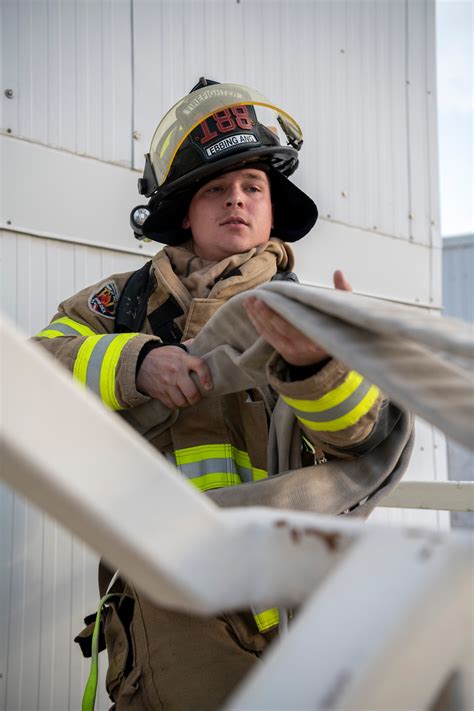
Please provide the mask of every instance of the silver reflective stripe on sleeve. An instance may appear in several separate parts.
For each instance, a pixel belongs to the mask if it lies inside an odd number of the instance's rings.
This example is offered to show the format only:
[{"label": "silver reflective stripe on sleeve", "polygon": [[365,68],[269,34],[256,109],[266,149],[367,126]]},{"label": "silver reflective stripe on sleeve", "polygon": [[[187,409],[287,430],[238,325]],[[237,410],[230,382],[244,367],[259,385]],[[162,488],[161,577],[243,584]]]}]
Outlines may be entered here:
[{"label": "silver reflective stripe on sleeve", "polygon": [[64,316],[53,321],[44,329],[34,336],[34,338],[48,338],[48,339],[66,336],[92,336],[96,334],[90,327],[82,323],[76,321],[66,316]]},{"label": "silver reflective stripe on sleeve", "polygon": [[116,373],[120,358],[125,347],[130,340],[136,338],[138,334],[118,334],[96,335],[85,338],[77,353],[73,370],[73,376],[78,382],[94,391],[108,407],[114,410],[123,409],[124,405],[119,401],[116,391]]},{"label": "silver reflective stripe on sleeve", "polygon": [[83,335],[79,330],[72,327],[66,324],[57,321],[50,325],[54,330],[59,332],[66,336],[79,336]]},{"label": "silver reflective stripe on sleeve", "polygon": [[339,404],[328,409],[318,412],[310,412],[310,411],[292,408],[297,417],[314,422],[329,422],[343,417],[353,410],[363,399],[366,395],[371,387],[371,383],[364,379],[354,392],[349,397]]},{"label": "silver reflective stripe on sleeve", "polygon": [[97,342],[89,358],[86,375],[86,385],[98,395],[101,396],[101,379],[102,365],[105,353],[110,344],[116,339],[117,334],[103,335]]}]

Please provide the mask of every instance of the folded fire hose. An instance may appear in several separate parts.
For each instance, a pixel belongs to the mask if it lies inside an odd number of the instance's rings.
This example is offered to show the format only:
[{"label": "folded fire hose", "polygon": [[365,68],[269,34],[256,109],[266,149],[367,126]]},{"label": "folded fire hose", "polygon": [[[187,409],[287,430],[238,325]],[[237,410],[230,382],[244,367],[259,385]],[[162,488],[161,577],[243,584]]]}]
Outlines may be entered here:
[{"label": "folded fire hose", "polygon": [[[352,461],[332,460],[318,467],[317,476],[310,476],[315,467],[300,468],[290,453],[295,450],[288,438],[288,418],[292,418],[295,432],[296,418],[283,401],[279,400],[281,432],[271,430],[269,452],[278,451],[277,461],[269,460],[269,479],[207,493],[220,506],[261,505],[326,513],[338,513],[354,509],[355,515],[367,515],[396,484],[406,469],[413,444],[412,418],[405,410],[420,416],[465,446],[473,447],[474,397],[473,361],[474,357],[474,337],[466,325],[453,319],[438,318],[409,307],[352,293],[286,282],[271,282],[251,292],[333,355],[375,383],[394,404],[392,413],[388,413],[386,437],[374,449]],[[268,381],[266,365],[273,352],[272,348],[260,338],[248,318],[243,305],[246,293],[234,297],[218,310],[192,343],[191,353],[205,358],[212,374],[214,385],[212,396],[227,394],[265,385]],[[156,399],[121,415],[138,431],[150,440],[175,421],[179,414],[168,409]]]}]

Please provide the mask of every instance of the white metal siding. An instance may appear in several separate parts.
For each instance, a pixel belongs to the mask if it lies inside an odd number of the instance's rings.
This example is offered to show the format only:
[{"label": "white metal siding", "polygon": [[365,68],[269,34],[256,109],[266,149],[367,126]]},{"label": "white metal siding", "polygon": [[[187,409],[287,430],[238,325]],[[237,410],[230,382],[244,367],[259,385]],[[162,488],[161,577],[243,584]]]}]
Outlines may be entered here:
[{"label": "white metal siding", "polygon": [[[71,641],[80,630],[83,618],[98,606],[97,575],[98,557],[55,522],[0,482],[0,710],[5,711],[31,711],[35,709],[61,711],[78,709],[88,672],[89,660],[83,662],[79,647]],[[141,257],[64,242],[0,232],[0,300],[4,312],[28,334],[32,335],[47,324],[62,299],[109,274],[139,268],[145,260]],[[101,682],[98,709],[107,709],[109,705]],[[105,657],[101,667],[107,667]],[[90,441],[83,446],[94,446]]]},{"label": "white metal siding", "polygon": [[[408,469],[403,478],[407,481],[446,481],[446,439],[443,433],[419,418],[416,418],[415,429],[415,439],[413,452]],[[370,515],[369,522],[377,524],[401,525],[443,529],[449,528],[449,513],[444,511],[434,511],[410,509],[378,508]]]},{"label": "white metal siding", "polygon": [[164,112],[203,75],[256,86],[299,119],[306,134],[301,167],[296,179],[314,195],[323,214],[329,219],[424,244],[439,242],[435,160],[434,3],[429,0],[378,2],[374,0],[319,1],[303,0],[256,0],[238,3],[230,0],[127,0],[53,3],[42,0],[3,1],[3,87],[13,89],[13,98],[2,97],[3,110],[2,131],[126,165],[141,168],[155,125]]},{"label": "white metal siding", "polygon": [[106,245],[113,249],[149,253],[154,253],[156,248],[134,240],[129,223],[129,212],[137,204],[136,185],[137,173],[123,167],[24,141],[0,135],[2,198],[0,205],[0,226],[20,232],[51,236],[98,246]]},{"label": "white metal siding", "polygon": [[[236,3],[207,0],[150,3],[145,0],[134,1],[135,129],[140,135],[133,165],[140,168],[158,118],[202,75],[223,81],[236,81],[255,86],[301,121],[305,136],[301,167],[294,179],[315,197],[323,216],[336,221],[426,244],[430,243],[431,217],[437,220],[436,205],[426,206],[425,180],[427,176],[428,120],[435,107],[428,103],[427,65],[435,60],[426,36],[433,8],[429,2],[408,3],[402,2],[349,1],[325,2],[271,0]],[[411,204],[421,205],[419,215],[413,216]],[[145,67],[151,65],[157,69],[151,78]],[[178,54],[180,62],[171,61]]]},{"label": "white metal siding", "polygon": [[[55,2],[51,0],[2,0],[2,58],[3,62],[2,101],[2,130],[17,136],[126,165],[131,165],[132,147],[132,73],[130,4],[129,0],[99,0]],[[14,92],[10,100],[3,93],[6,88]]]},{"label": "white metal siding", "polygon": [[57,305],[68,296],[112,273],[123,272],[139,268],[144,262],[144,258],[137,256],[65,242],[18,235],[14,233],[0,231],[0,297],[3,311],[28,335],[33,335],[46,325],[57,310]]},{"label": "white metal siding", "polygon": [[448,237],[443,240],[443,313],[448,316],[453,316],[474,324],[474,235],[467,235],[459,237]]},{"label": "white metal siding", "polygon": [[[474,331],[474,235],[469,234],[464,236],[443,238],[443,315],[459,318],[471,324]],[[474,481],[474,452],[449,439],[447,443],[449,478],[453,480]],[[452,526],[474,528],[474,514],[467,512],[457,512],[451,514]]]},{"label": "white metal siding", "polygon": [[[434,86],[434,2],[430,0],[340,0],[336,2],[316,0],[69,0],[2,0],[1,192],[0,217],[0,296],[3,310],[30,335],[45,325],[62,299],[111,273],[137,268],[157,246],[135,243],[128,227],[128,211],[140,201],[134,184],[139,173],[109,163],[141,169],[153,130],[162,114],[203,75],[218,80],[246,83],[259,89],[301,121],[305,136],[301,166],[294,180],[316,198],[322,217],[313,234],[296,247],[300,278],[311,283],[330,284],[333,268],[344,268],[358,291],[433,307],[440,306],[440,248],[438,232]],[[0,710],[78,709],[87,671],[71,638],[80,629],[81,619],[97,605],[96,556],[36,509],[2,485],[0,495]],[[421,422],[410,477],[429,480],[445,478],[444,438]],[[445,514],[386,511],[375,518],[445,526]],[[11,100],[2,93],[8,87],[14,91]]]},{"label": "white metal siding", "polygon": [[[83,618],[97,607],[97,556],[51,519],[0,482],[0,512],[1,518],[0,575],[0,710],[5,711],[31,711],[35,710],[74,711],[79,708],[88,673],[89,660],[83,660],[78,646],[72,643],[72,639],[80,631]],[[103,710],[109,707],[101,680],[97,709]]]}]

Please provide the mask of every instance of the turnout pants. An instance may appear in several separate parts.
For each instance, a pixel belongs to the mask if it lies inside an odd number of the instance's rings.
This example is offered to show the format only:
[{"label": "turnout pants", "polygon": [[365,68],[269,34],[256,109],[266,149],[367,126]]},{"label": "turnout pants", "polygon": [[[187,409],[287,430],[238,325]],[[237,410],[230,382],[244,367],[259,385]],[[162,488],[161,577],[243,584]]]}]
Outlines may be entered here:
[{"label": "turnout pants", "polygon": [[[259,632],[251,612],[226,614],[216,617],[199,617],[161,608],[130,586],[125,584],[122,594],[104,609],[103,630],[110,664],[106,676],[106,687],[115,711],[214,711],[221,708],[227,698],[255,664],[259,664],[261,656],[277,634],[276,629],[264,634]],[[85,629],[80,636],[84,642],[89,633]]]}]

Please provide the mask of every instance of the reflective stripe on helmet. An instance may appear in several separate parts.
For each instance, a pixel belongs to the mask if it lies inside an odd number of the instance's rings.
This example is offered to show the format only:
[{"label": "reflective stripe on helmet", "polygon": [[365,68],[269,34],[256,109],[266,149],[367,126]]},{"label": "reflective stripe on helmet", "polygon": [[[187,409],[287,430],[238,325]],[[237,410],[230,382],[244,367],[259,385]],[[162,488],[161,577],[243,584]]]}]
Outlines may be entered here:
[{"label": "reflective stripe on helmet", "polygon": [[108,407],[114,410],[123,409],[116,396],[115,391],[116,371],[120,356],[128,341],[138,336],[133,332],[132,334],[112,334],[91,336],[85,339],[77,354],[73,371],[73,375],[76,380],[94,391]]},{"label": "reflective stripe on helmet", "polygon": [[372,407],[380,395],[379,389],[367,381],[357,372],[351,371],[343,383],[317,400],[300,400],[283,396],[284,401],[292,407],[299,421],[310,429],[316,431],[338,431],[349,427],[357,423]]},{"label": "reflective stripe on helmet", "polygon": [[243,451],[228,443],[220,444],[201,445],[175,450],[174,457],[177,468],[195,486],[202,492],[212,489],[236,485],[245,482],[256,481],[267,477],[267,471],[253,466],[248,453]]},{"label": "reflective stripe on helmet", "polygon": [[95,335],[95,332],[87,326],[68,317],[62,317],[51,322],[48,327],[37,334],[34,338],[52,338],[64,336],[88,336]]}]

